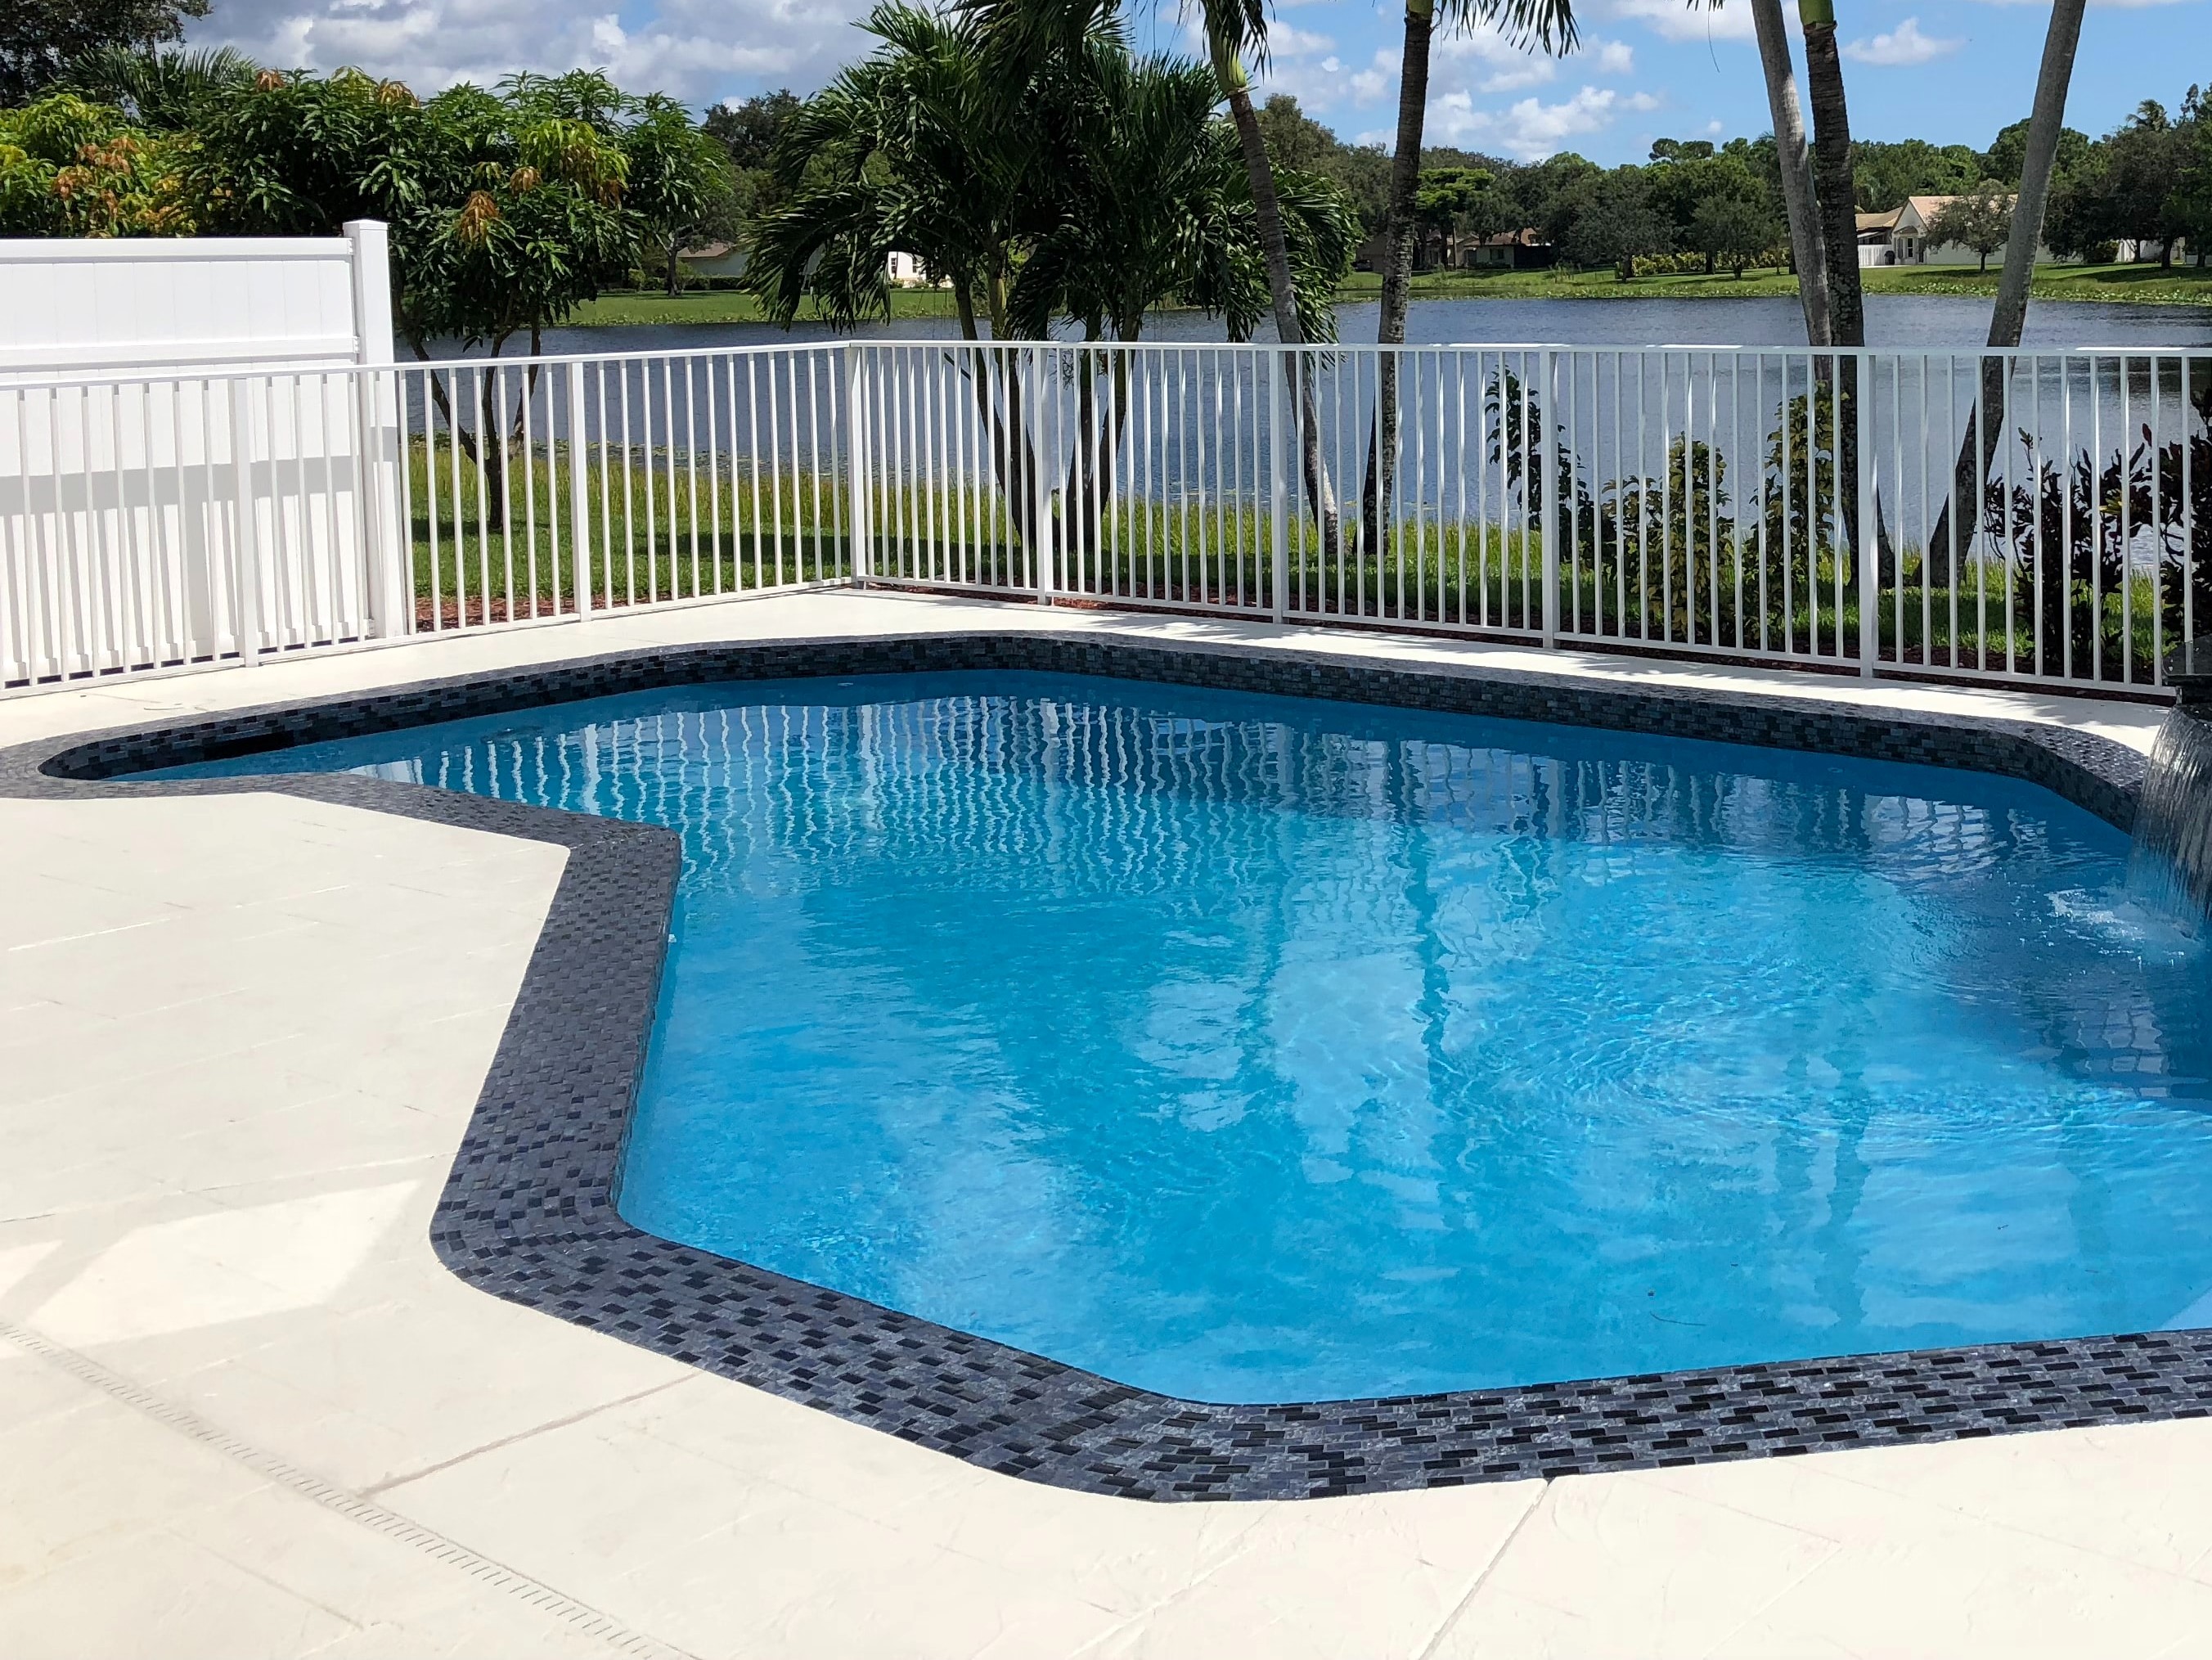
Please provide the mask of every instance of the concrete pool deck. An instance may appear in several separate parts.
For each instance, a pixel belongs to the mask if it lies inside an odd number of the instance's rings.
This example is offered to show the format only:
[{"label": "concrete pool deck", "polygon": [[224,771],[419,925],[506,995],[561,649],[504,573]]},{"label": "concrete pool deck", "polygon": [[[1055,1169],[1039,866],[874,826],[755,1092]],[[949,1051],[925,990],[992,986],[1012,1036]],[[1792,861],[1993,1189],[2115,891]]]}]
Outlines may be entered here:
[{"label": "concrete pool deck", "polygon": [[[2142,1655],[2194,1652],[2212,1627],[2212,1422],[2190,1421],[1301,1503],[1153,1505],[1072,1493],[985,1472],[481,1294],[433,1258],[425,1229],[562,866],[560,848],[274,794],[74,802],[0,800],[0,1645],[9,1657],[660,1653],[714,1656]],[[832,592],[643,614],[45,695],[0,703],[0,743],[651,645],[980,627],[1113,630],[1508,666],[2061,722],[2146,747],[2161,712],[2138,705],[1190,620]]]}]

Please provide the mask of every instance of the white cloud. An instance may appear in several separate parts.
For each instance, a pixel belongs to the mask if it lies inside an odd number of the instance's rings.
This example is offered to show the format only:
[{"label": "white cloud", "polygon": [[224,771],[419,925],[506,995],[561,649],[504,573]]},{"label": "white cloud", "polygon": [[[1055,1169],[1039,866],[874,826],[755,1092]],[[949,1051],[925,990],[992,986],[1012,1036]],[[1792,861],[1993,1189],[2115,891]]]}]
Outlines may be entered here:
[{"label": "white cloud", "polygon": [[627,21],[604,0],[222,0],[207,21],[191,27],[187,39],[195,46],[229,44],[271,65],[326,71],[348,65],[405,82],[426,95],[462,79],[489,84],[519,70],[553,73],[579,67],[606,69],[625,88],[663,91],[698,101],[726,93],[732,82],[816,88],[866,46],[849,25],[867,9],[863,0],[659,0]]},{"label": "white cloud", "polygon": [[1869,39],[1849,41],[1841,47],[1842,55],[1854,61],[1875,66],[1911,66],[1926,64],[1957,50],[1963,40],[1930,37],[1921,33],[1916,17],[1907,16],[1892,32],[1875,34]]},{"label": "white cloud", "polygon": [[1615,40],[1595,41],[1595,73],[1609,76],[1626,76],[1634,71],[1634,56],[1632,48],[1626,43]]},{"label": "white cloud", "polygon": [[1429,135],[1437,143],[1502,151],[1520,159],[1534,160],[1564,149],[1568,140],[1602,131],[1620,110],[1644,111],[1659,107],[1659,100],[1642,92],[1625,98],[1613,90],[1585,85],[1569,99],[1548,105],[1534,97],[1522,99],[1502,112],[1476,108],[1467,92],[1451,92],[1432,100],[1426,115]]},{"label": "white cloud", "polygon": [[[1694,0],[1612,0],[1611,11],[1616,16],[1638,21],[1665,39],[1672,41],[1753,40],[1754,28],[1749,5],[1742,2],[1715,8],[1697,4]],[[1785,8],[1785,13],[1794,20],[1794,8]]]},{"label": "white cloud", "polygon": [[1293,58],[1329,53],[1336,44],[1329,35],[1302,30],[1280,21],[1273,24],[1268,32],[1267,44],[1270,58]]}]

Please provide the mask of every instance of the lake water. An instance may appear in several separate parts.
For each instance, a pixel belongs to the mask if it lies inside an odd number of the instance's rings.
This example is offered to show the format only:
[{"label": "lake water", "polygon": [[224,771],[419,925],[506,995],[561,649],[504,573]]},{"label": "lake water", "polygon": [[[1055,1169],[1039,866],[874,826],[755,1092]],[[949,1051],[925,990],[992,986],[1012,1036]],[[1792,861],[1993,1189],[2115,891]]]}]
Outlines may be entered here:
[{"label": "lake water", "polygon": [[[1735,300],[1441,299],[1415,301],[1409,315],[1408,337],[1414,344],[1716,344],[1781,347],[1803,344],[1802,313],[1794,298],[1771,297]],[[2057,301],[2031,306],[2023,344],[2030,348],[2212,346],[2212,307]],[[836,337],[823,325],[801,324],[787,331],[762,323],[575,327],[548,331],[544,349],[553,355],[687,350]],[[1973,348],[1985,340],[1991,306],[1982,299],[1924,295],[1869,295],[1867,303],[1869,344],[1910,350]],[[1220,340],[1226,337],[1218,321],[1197,313],[1170,313],[1149,319],[1145,337],[1161,342]],[[922,339],[957,337],[955,319],[906,318],[857,330],[860,338]],[[1339,307],[1339,337],[1349,343],[1371,342],[1376,335],[1377,304],[1364,301]]]}]

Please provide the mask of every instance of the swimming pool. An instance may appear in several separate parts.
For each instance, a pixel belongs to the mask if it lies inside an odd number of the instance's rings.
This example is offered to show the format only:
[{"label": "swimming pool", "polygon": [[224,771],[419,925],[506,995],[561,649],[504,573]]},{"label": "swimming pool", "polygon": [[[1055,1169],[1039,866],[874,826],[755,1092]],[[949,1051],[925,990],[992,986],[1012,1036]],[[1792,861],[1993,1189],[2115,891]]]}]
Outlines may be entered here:
[{"label": "swimming pool", "polygon": [[2175,1324],[2212,1285],[2205,970],[2193,947],[2132,924],[2116,902],[2127,846],[2117,830],[2035,787],[1985,775],[1555,727],[1078,678],[994,673],[712,686],[556,707],[231,761],[226,773],[344,769],[673,825],[686,855],[660,1016],[622,1175],[621,1210],[637,1226],[1174,1395],[1226,1401],[1328,1399]]}]

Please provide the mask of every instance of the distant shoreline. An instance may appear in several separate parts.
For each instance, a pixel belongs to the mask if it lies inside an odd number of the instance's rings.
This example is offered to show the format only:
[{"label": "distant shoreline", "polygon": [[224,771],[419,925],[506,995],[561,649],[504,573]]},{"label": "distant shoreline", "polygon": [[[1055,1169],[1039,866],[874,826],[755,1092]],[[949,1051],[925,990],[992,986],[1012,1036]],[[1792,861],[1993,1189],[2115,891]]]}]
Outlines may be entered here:
[{"label": "distant shoreline", "polygon": [[[1413,298],[1421,300],[1736,300],[1796,297],[1796,282],[1786,271],[1768,269],[1735,278],[1724,274],[1647,276],[1623,283],[1607,271],[1438,272],[1415,277]],[[2039,267],[2033,291],[2034,301],[2212,307],[2212,270],[2129,265]],[[753,296],[728,289],[692,290],[673,300],[661,294],[629,292],[606,295],[581,307],[571,321],[576,326],[763,322]],[[1869,295],[1926,295],[1987,300],[1993,298],[1999,274],[1994,268],[1985,275],[1967,267],[1872,268],[1863,273]],[[942,289],[895,289],[892,318],[949,318],[955,314],[951,296]],[[1371,302],[1379,294],[1379,277],[1357,272],[1339,289],[1339,303]]]}]

